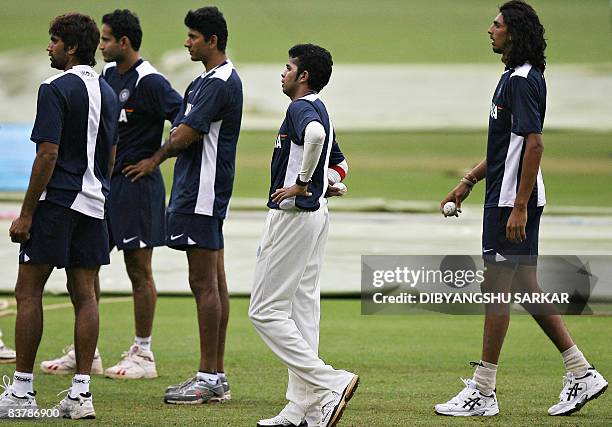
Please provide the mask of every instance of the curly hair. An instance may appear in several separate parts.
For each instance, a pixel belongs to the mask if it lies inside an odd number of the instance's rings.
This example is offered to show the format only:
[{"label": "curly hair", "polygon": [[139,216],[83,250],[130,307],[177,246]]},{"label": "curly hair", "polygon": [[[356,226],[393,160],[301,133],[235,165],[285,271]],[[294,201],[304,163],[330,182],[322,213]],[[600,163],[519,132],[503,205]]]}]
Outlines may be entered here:
[{"label": "curly hair", "polygon": [[117,9],[111,13],[105,14],[102,19],[102,23],[107,25],[110,29],[113,36],[117,40],[125,36],[129,39],[132,47],[135,51],[139,51],[142,40],[142,31],[139,20],[136,14],[127,9],[122,10]]},{"label": "curly hair", "polygon": [[217,7],[203,7],[196,10],[190,10],[185,17],[184,23],[188,28],[195,29],[203,35],[205,41],[208,41],[212,35],[217,35],[217,46],[218,50],[224,53],[227,45],[228,33],[226,21],[223,15]]},{"label": "curly hair", "polygon": [[544,36],[545,31],[534,9],[522,0],[511,0],[501,6],[499,10],[503,17],[511,37],[509,41],[509,48],[506,54],[507,65],[514,68],[528,62],[533,66],[544,72],[546,65],[544,52],[547,46]]},{"label": "curly hair", "polygon": [[318,92],[326,86],[330,79],[332,72],[333,61],[330,52],[319,46],[311,44],[297,44],[288,50],[289,57],[297,59],[297,73],[298,77],[304,71],[308,71],[308,84],[309,88]]},{"label": "curly hair", "polygon": [[77,48],[75,55],[82,64],[93,66],[96,65],[95,54],[100,38],[100,34],[97,26],[95,22],[90,16],[75,12],[71,12],[56,17],[50,24],[49,35],[59,37],[63,41],[65,48],[73,47]]}]

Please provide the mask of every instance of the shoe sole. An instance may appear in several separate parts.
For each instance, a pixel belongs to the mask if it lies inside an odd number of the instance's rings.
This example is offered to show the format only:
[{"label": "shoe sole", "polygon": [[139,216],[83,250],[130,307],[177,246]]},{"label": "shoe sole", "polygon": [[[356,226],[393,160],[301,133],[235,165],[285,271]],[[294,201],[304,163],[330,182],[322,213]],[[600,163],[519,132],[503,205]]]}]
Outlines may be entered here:
[{"label": "shoe sole", "polygon": [[552,416],[569,416],[574,413],[579,411],[582,407],[586,405],[586,403],[592,400],[594,400],[598,398],[607,390],[608,386],[608,384],[605,385],[605,386],[593,395],[578,403],[572,408],[566,412],[559,413],[554,415],[550,414]]},{"label": "shoe sole", "polygon": [[152,373],[148,373],[139,376],[121,375],[110,372],[106,372],[104,377],[115,379],[126,379],[130,380],[143,379],[153,379],[158,377],[158,376],[157,372]]},{"label": "shoe sole", "polygon": [[334,427],[339,422],[348,403],[350,401],[359,385],[360,380],[358,375],[355,375],[346,387],[342,394],[341,399],[337,407],[335,408],[330,421],[327,427]]},{"label": "shoe sole", "polygon": [[[42,372],[46,374],[57,375],[72,375],[76,373],[76,371],[74,370],[67,370],[59,369],[57,370],[41,366],[40,368]],[[90,375],[103,375],[103,372],[104,373],[102,369],[98,370],[92,368]]]},{"label": "shoe sole", "polygon": [[494,411],[496,412],[486,411],[477,411],[470,413],[456,413],[452,412],[446,413],[440,411],[434,410],[436,414],[444,416],[466,417],[473,416],[494,416],[499,414],[499,409],[498,409]]},{"label": "shoe sole", "polygon": [[208,404],[223,403],[223,401],[212,402],[210,397],[208,400],[200,399],[195,400],[191,401],[179,400],[174,400],[166,398],[164,398],[164,403],[168,404],[183,405],[189,405]]}]

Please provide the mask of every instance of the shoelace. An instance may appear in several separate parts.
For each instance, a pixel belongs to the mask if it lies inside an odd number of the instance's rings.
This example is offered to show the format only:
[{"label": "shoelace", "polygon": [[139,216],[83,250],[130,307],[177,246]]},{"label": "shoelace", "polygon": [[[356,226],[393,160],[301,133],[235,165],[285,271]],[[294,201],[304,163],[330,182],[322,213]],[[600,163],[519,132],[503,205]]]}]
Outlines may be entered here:
[{"label": "shoelace", "polygon": [[10,378],[8,375],[3,375],[2,381],[3,379],[3,384],[0,385],[4,390],[1,396],[3,397],[7,395],[11,392],[12,386]]},{"label": "shoelace", "polygon": [[451,403],[456,403],[463,400],[463,396],[467,391],[471,390],[470,385],[472,381],[469,379],[460,378],[463,383],[465,387],[454,397],[448,402]]}]

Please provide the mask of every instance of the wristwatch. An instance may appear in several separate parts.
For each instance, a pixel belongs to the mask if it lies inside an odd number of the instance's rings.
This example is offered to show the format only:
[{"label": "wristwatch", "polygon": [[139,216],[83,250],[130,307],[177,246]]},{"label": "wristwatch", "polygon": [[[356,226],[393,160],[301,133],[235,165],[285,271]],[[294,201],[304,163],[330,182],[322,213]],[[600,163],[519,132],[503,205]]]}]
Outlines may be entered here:
[{"label": "wristwatch", "polygon": [[296,185],[302,186],[303,187],[308,185],[309,183],[310,185],[311,180],[310,180],[306,182],[300,180],[299,175],[298,176],[295,181]]}]

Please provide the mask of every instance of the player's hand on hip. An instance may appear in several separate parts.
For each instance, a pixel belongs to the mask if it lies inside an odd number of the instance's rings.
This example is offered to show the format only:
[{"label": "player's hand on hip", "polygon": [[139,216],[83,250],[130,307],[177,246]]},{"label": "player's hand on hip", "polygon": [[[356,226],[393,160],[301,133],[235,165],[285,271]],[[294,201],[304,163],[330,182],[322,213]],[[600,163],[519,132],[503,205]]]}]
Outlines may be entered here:
[{"label": "player's hand on hip", "polygon": [[506,226],[506,237],[510,242],[515,243],[519,243],[526,240],[526,228],[527,220],[528,216],[526,207],[521,207],[515,206],[512,210]]},{"label": "player's hand on hip", "polygon": [[27,216],[20,216],[13,221],[10,227],[9,232],[10,237],[12,242],[17,243],[24,243],[28,241],[30,237],[30,231],[32,223],[32,218]]},{"label": "player's hand on hip", "polygon": [[344,196],[345,193],[346,195],[346,186],[344,190],[341,188],[336,187],[332,185],[328,185],[326,192],[324,197],[328,198],[331,197],[340,197]]},{"label": "player's hand on hip", "polygon": [[142,160],[135,164],[126,166],[121,172],[127,177],[131,177],[133,182],[134,182],[153,172],[156,169],[157,165],[151,158],[147,158]]},{"label": "player's hand on hip", "polygon": [[456,210],[453,216],[458,216],[459,213],[461,213],[461,205],[462,201],[466,199],[469,194],[471,189],[464,183],[460,182],[454,189],[449,192],[445,198],[441,201],[440,206],[440,211],[444,216],[448,216],[444,212],[444,205],[448,202],[454,202],[456,206]]},{"label": "player's hand on hip", "polygon": [[278,189],[271,195],[272,201],[276,203],[279,203],[285,199],[297,196],[304,196],[308,197],[312,195],[308,190],[308,186],[302,186],[295,184],[291,186]]}]

